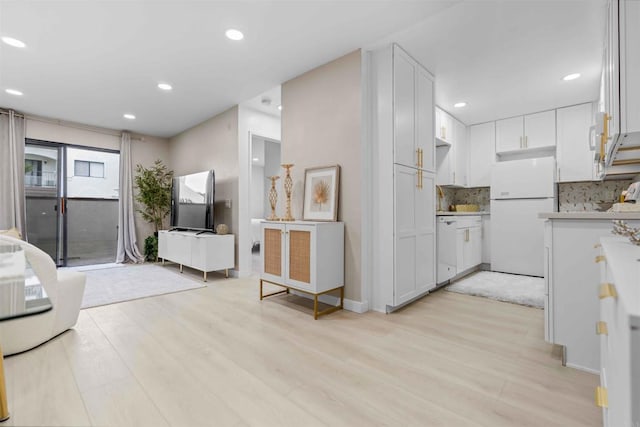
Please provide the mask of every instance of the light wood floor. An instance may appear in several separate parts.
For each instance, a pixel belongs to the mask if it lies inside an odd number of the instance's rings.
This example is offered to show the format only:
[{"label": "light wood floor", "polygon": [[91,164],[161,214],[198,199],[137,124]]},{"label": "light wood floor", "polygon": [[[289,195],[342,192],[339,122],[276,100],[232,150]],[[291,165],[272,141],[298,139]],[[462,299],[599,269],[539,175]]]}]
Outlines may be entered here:
[{"label": "light wood floor", "polygon": [[543,342],[543,311],[439,290],[395,314],[337,312],[315,321],[297,296],[282,296],[259,302],[257,279],[223,279],[215,277],[206,288],[83,310],[76,328],[34,350],[5,359],[9,404],[12,418],[3,425],[196,426],[374,426],[592,426],[601,425],[600,414],[592,402],[597,376],[562,367],[551,346]]}]

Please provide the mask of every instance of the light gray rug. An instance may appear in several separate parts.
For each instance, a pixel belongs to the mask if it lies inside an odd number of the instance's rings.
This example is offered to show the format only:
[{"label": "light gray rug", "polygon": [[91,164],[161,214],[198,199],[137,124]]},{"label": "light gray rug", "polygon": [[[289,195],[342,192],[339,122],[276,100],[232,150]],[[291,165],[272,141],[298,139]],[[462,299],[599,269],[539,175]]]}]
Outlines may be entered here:
[{"label": "light gray rug", "polygon": [[88,308],[141,298],[205,287],[205,284],[161,266],[152,264],[144,264],[142,265],[126,265],[122,267],[101,269],[85,271],[87,277],[84,295],[81,308]]},{"label": "light gray rug", "polygon": [[544,279],[542,278],[519,275],[485,271],[480,271],[461,279],[446,287],[445,290],[452,292],[484,297],[496,300],[540,308],[544,308]]}]

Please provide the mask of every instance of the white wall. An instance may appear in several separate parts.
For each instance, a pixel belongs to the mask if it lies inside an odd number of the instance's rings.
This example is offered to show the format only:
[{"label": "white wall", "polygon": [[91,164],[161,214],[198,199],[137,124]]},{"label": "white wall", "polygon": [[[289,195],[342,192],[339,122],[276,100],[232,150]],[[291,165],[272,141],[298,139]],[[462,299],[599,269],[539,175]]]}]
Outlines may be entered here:
[{"label": "white wall", "polygon": [[[26,138],[54,142],[106,149],[119,150],[120,146],[120,140],[119,131],[91,127],[78,124],[57,121],[28,118],[26,122]],[[141,164],[146,167],[151,166],[157,158],[168,164],[169,156],[169,143],[167,139],[143,135],[134,135],[131,146],[132,156],[132,165],[135,175],[135,164]],[[139,249],[143,250],[144,239],[153,233],[153,226],[148,224],[137,211],[135,215],[136,236]]]},{"label": "white wall", "polygon": [[[240,202],[238,188],[239,174],[238,157],[238,107],[234,107],[171,138],[169,145],[170,166],[176,175],[182,175],[210,170],[215,170],[215,224],[225,223],[229,229],[229,233],[236,235],[236,271],[238,267],[238,244],[239,226],[238,215]],[[232,205],[229,209],[225,205],[225,199]],[[248,198],[249,187],[245,189]]]},{"label": "white wall", "polygon": [[302,211],[304,172],[305,168],[339,164],[341,169],[338,220],[345,222],[345,297],[353,301],[364,302],[361,290],[362,285],[361,262],[361,233],[362,167],[361,134],[362,82],[361,52],[358,50],[308,72],[282,84],[282,162],[296,164],[292,169],[294,184],[293,201],[293,216],[300,219]]},{"label": "white wall", "polygon": [[251,274],[251,249],[252,243],[250,221],[251,193],[250,189],[251,183],[251,135],[257,135],[279,141],[281,137],[280,120],[277,116],[273,116],[256,111],[241,104],[238,108],[238,128],[237,139],[239,166],[239,193],[240,197],[239,216],[239,227],[237,239],[238,245],[238,256],[237,261],[240,276],[247,276]]}]

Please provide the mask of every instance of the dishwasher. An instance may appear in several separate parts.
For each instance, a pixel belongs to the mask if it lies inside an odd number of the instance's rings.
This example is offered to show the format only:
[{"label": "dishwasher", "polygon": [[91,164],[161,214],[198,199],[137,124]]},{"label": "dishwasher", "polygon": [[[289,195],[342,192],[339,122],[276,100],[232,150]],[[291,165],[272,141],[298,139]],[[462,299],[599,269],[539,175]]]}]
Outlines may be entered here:
[{"label": "dishwasher", "polygon": [[454,216],[438,216],[436,235],[437,233],[437,284],[439,285],[453,278],[457,273],[457,245],[456,241],[457,225],[457,218]]}]

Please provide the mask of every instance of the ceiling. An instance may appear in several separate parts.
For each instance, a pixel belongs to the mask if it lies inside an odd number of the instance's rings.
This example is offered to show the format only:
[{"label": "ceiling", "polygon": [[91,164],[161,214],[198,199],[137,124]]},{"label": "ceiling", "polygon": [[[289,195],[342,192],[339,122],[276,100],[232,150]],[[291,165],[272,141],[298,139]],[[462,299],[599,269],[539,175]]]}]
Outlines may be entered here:
[{"label": "ceiling", "polygon": [[[0,106],[36,115],[114,129],[121,129],[168,138],[241,102],[256,103],[252,108],[269,110],[260,102],[263,92],[279,93],[279,84],[363,46],[371,46],[382,41],[396,41],[436,75],[436,103],[468,124],[597,99],[602,59],[606,0],[520,1],[451,0],[447,1],[345,1],[317,0],[232,2],[228,1],[99,1],[85,2],[50,0],[46,2],[0,1],[0,36],[10,36],[26,42],[26,49],[17,49],[0,43]],[[236,43],[225,38],[224,31],[230,27],[244,31],[245,39]],[[580,80],[562,82],[562,76],[574,72],[582,73]],[[160,82],[170,83],[174,89],[165,93],[155,86]],[[4,93],[8,87],[24,92],[20,98]],[[463,109],[453,109],[452,104],[463,100],[469,105]],[[125,113],[135,114],[136,120],[123,119]]]},{"label": "ceiling", "polygon": [[[436,76],[436,104],[452,114],[467,125],[596,100],[598,99],[604,47],[606,0],[524,1],[468,1],[454,6],[429,19],[392,37]],[[563,81],[562,77],[572,73],[581,73],[581,78],[571,81]],[[454,103],[468,102],[465,108],[453,108]]]},{"label": "ceiling", "polygon": [[[116,129],[125,129],[155,136],[170,137],[268,89],[384,36],[412,25],[455,3],[451,1],[334,1],[330,0],[254,1],[69,1],[0,1],[0,36],[10,36],[26,43],[27,49],[17,49],[0,43],[0,106],[42,116]],[[230,41],[223,35],[229,27],[244,31],[245,39],[239,42]],[[160,91],[156,86],[160,81],[170,83],[174,89],[168,93]],[[24,92],[21,98],[4,93],[8,87]],[[122,117],[126,113],[134,114],[136,119],[130,121]]]}]

